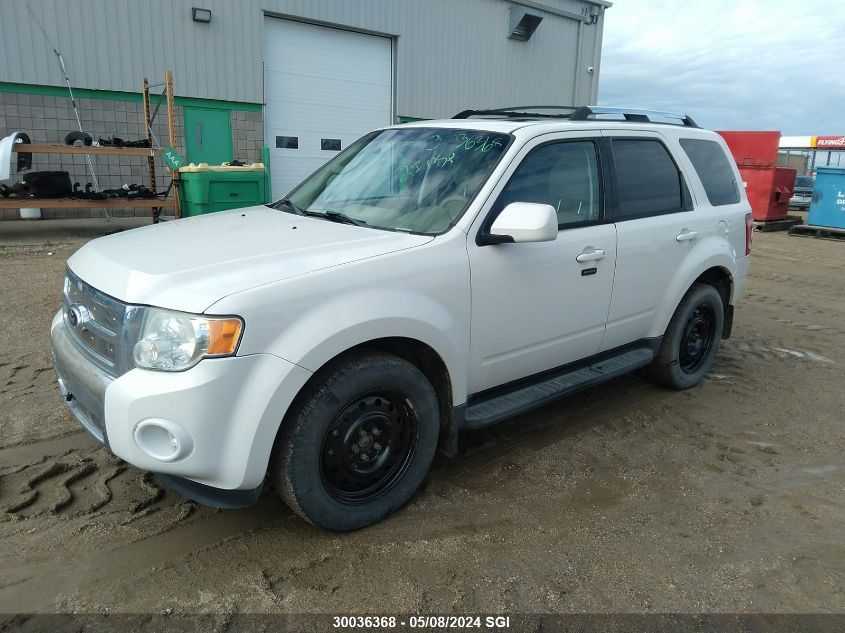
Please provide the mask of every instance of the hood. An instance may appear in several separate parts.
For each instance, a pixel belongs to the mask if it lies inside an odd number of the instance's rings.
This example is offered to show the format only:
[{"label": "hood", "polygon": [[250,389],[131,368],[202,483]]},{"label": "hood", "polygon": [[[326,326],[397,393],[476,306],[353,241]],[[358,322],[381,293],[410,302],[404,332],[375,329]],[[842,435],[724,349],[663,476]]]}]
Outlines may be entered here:
[{"label": "hood", "polygon": [[298,216],[282,211],[260,206],[171,221],[119,233],[91,241],[74,254],[67,263],[75,274],[95,288],[124,302],[149,305],[190,312],[201,312],[227,295],[265,284],[347,263],[425,244],[434,238],[337,223],[317,218]]}]

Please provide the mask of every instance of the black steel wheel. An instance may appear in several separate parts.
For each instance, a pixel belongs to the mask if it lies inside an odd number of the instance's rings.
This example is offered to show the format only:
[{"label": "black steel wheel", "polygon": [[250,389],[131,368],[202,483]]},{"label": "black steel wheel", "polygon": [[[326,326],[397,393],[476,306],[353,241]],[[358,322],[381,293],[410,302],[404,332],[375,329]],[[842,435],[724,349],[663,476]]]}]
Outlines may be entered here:
[{"label": "black steel wheel", "polygon": [[699,384],[706,375],[714,360],[717,349],[720,343],[724,326],[724,307],[721,296],[715,288],[708,284],[696,284],[691,287],[678,306],[667,328],[659,350],[650,368],[653,378],[665,386],[675,389],[685,389]]},{"label": "black steel wheel", "polygon": [[336,500],[351,504],[368,503],[389,489],[402,478],[416,451],[419,422],[415,411],[403,394],[384,390],[364,394],[352,400],[333,420],[323,441],[320,470],[328,491]]},{"label": "black steel wheel", "polygon": [[679,356],[680,369],[687,374],[694,374],[708,357],[714,338],[714,325],[715,321],[711,308],[706,305],[698,305],[690,315],[685,326],[680,343]]},{"label": "black steel wheel", "polygon": [[271,477],[279,494],[294,511],[314,525],[337,531],[355,530],[383,519],[406,503],[424,479],[435,453],[439,431],[439,407],[436,395],[427,378],[416,366],[401,358],[384,352],[353,352],[318,371],[296,399],[284,419],[273,451]]}]

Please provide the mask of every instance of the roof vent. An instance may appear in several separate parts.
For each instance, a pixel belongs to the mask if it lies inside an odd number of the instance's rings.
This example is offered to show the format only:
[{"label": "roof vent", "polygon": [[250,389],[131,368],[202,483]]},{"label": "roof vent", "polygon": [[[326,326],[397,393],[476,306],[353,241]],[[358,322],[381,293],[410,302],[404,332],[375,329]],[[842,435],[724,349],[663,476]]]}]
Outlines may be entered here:
[{"label": "roof vent", "polygon": [[510,10],[509,32],[508,37],[519,41],[525,41],[529,40],[540,23],[543,18],[540,12],[533,9],[516,6],[512,6]]}]

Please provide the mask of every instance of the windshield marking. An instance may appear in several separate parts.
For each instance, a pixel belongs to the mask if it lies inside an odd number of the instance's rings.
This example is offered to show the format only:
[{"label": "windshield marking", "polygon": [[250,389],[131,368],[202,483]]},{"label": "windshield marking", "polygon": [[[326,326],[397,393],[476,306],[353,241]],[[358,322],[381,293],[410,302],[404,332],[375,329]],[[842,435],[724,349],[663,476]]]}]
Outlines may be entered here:
[{"label": "windshield marking", "polygon": [[346,149],[306,180],[289,195],[293,202],[306,213],[331,209],[374,228],[440,235],[456,223],[504,154],[512,138],[508,134],[486,131],[415,128],[390,128],[367,136]]}]

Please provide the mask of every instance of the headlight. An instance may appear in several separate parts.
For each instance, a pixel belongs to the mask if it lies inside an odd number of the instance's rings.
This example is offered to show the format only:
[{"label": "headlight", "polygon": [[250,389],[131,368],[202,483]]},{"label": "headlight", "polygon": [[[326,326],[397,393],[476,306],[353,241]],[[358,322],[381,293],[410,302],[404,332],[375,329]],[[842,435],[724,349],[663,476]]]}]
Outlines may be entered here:
[{"label": "headlight", "polygon": [[190,368],[203,358],[234,355],[243,329],[243,322],[237,317],[208,317],[154,308],[147,308],[140,339],[134,346],[133,355],[136,366],[142,368],[167,371],[180,371]]}]

